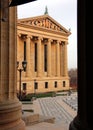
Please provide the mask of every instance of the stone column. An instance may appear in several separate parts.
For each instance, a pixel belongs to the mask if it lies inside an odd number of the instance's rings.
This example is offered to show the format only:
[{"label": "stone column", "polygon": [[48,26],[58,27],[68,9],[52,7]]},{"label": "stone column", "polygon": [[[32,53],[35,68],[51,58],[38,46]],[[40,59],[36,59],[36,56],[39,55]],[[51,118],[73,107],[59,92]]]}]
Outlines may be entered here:
[{"label": "stone column", "polygon": [[29,77],[31,76],[31,55],[30,57],[31,54],[30,49],[31,51],[30,47],[31,37],[29,36],[27,36],[26,43],[26,57],[27,65],[26,72],[26,76]]},{"label": "stone column", "polygon": [[63,45],[63,76],[68,76],[68,72],[67,61],[67,42],[64,42]]},{"label": "stone column", "polygon": [[63,76],[63,70],[64,70],[63,66],[64,68],[63,63],[64,65],[63,60],[63,53],[64,55],[63,50],[63,46],[61,42],[60,47],[60,75]]},{"label": "stone column", "polygon": [[42,38],[40,37],[38,37],[37,50],[37,75],[39,78],[42,74],[42,68],[41,55],[42,50],[41,49],[41,42]]},{"label": "stone column", "polygon": [[[17,51],[16,44],[16,37],[17,39],[16,30],[16,7],[10,8],[8,6],[9,4],[9,0],[5,0],[7,1],[5,2],[1,0],[0,1],[1,6],[2,4],[2,8],[0,8],[0,18],[4,18],[1,20],[0,21],[0,35],[1,33],[0,42],[0,130],[25,130],[25,125],[21,118],[22,114],[21,107],[22,105],[17,98],[16,93],[16,88],[17,84],[16,77],[17,73],[16,62],[16,49]],[[4,9],[3,11],[3,4],[4,6],[5,7],[8,7]],[[5,15],[2,14],[5,13]],[[3,12],[4,11],[6,12]]]},{"label": "stone column", "polygon": [[57,62],[56,60],[57,64],[56,63],[57,66],[57,74],[55,75],[60,76],[60,51],[59,44],[60,42],[58,40],[56,46],[57,44],[57,53],[56,51],[57,55]]},{"label": "stone column", "polygon": [[51,39],[48,39],[48,41],[47,48],[48,46],[47,50],[48,48],[47,55],[47,76],[50,77],[51,75]]}]

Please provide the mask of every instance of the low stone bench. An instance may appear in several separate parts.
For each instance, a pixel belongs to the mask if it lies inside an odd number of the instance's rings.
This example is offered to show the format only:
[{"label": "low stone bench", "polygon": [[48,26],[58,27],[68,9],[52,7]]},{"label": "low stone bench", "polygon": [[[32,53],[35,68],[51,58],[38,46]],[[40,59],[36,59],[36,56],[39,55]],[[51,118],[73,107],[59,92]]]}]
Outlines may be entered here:
[{"label": "low stone bench", "polygon": [[45,116],[37,114],[33,114],[35,113],[31,114],[30,112],[24,112],[24,114],[22,116],[22,120],[25,122],[26,126],[36,124],[42,122],[55,123],[55,117]]},{"label": "low stone bench", "polygon": [[22,118],[26,125],[30,125],[35,124],[39,122],[39,114],[34,114],[30,115],[32,114],[26,115],[26,113],[23,117],[22,115]]},{"label": "low stone bench", "polygon": [[46,116],[40,115],[39,120],[41,122],[46,122],[51,123],[55,123],[55,117]]}]

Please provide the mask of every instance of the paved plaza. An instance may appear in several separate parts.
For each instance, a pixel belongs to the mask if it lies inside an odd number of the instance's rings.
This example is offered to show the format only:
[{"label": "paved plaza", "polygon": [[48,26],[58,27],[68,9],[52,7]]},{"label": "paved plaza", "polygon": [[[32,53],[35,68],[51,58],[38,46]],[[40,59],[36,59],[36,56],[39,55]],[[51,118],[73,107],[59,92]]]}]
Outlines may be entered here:
[{"label": "paved plaza", "polygon": [[[47,129],[53,130],[51,129],[55,130],[55,129],[59,130],[63,128],[66,130],[68,130],[69,124],[73,119],[76,116],[77,112],[77,93],[74,93],[69,96],[68,95],[66,96],[61,96],[51,97],[43,98],[39,98],[33,101],[33,104],[23,104],[23,109],[22,107],[23,111],[25,109],[32,109],[35,111],[33,112],[34,114],[38,113],[41,117],[43,116],[47,117],[51,117],[55,118],[55,120],[54,124],[52,123],[43,122],[39,123],[36,124],[31,126],[27,126],[27,130],[40,130],[38,129],[42,130],[49,130]],[[41,128],[42,125],[42,129]]]}]

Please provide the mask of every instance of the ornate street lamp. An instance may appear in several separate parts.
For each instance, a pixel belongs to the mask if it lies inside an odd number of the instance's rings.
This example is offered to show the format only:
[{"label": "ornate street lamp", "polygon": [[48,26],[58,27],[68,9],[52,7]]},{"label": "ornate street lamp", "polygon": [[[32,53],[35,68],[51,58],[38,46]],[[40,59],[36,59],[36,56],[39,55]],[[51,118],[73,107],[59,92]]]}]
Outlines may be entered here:
[{"label": "ornate street lamp", "polygon": [[20,102],[22,98],[21,91],[21,75],[22,71],[26,71],[27,63],[28,62],[24,61],[22,63],[22,68],[19,67],[19,61],[17,61],[17,69],[19,72],[19,79],[20,77],[19,84],[19,97],[18,95]]}]

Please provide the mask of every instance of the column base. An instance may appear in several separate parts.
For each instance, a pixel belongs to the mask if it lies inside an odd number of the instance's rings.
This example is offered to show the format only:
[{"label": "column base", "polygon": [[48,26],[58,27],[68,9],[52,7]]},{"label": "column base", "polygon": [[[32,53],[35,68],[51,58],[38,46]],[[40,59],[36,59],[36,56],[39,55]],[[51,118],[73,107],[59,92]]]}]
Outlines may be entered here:
[{"label": "column base", "polygon": [[21,119],[22,115],[21,102],[20,103],[17,99],[16,101],[8,101],[1,103],[0,104],[0,130],[25,130],[25,124],[23,120]]},{"label": "column base", "polygon": [[6,124],[0,125],[0,130],[25,130],[25,124],[23,120],[18,121],[20,122],[13,122]]}]

